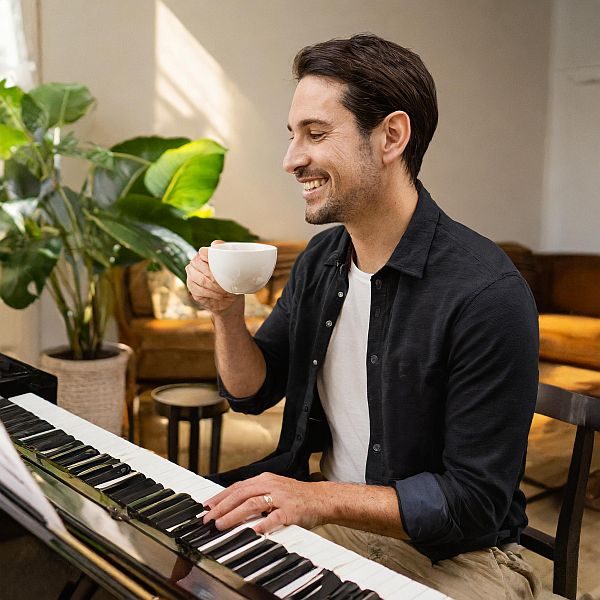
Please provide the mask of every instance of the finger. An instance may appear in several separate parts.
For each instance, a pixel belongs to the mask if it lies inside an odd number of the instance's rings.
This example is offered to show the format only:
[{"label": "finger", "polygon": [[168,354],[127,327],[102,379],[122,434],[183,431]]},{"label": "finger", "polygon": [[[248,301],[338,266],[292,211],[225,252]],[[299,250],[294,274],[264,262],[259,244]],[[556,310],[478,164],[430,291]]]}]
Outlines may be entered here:
[{"label": "finger", "polygon": [[236,508],[248,500],[254,497],[258,497],[261,501],[257,515],[268,508],[266,501],[262,498],[265,493],[263,488],[255,485],[247,485],[241,486],[234,490],[226,496],[215,502],[216,498],[212,501],[208,501],[211,509],[204,517],[204,523],[211,519],[218,519]]},{"label": "finger", "polygon": [[244,522],[251,518],[259,516],[265,508],[265,503],[262,497],[258,496],[253,496],[242,503],[219,518],[215,520],[215,527],[220,530],[228,529]]},{"label": "finger", "polygon": [[284,510],[280,508],[273,510],[270,514],[253,527],[254,531],[258,534],[266,534],[275,531],[288,523]]},{"label": "finger", "polygon": [[216,245],[226,243],[222,240],[214,240],[213,242],[212,240],[211,246],[215,246]]}]

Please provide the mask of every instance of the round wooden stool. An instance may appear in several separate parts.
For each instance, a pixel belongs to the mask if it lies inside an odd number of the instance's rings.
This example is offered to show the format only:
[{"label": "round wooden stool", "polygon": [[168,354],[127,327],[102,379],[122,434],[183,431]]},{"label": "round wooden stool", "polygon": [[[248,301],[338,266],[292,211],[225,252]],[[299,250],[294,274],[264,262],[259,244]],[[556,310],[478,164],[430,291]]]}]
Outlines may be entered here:
[{"label": "round wooden stool", "polygon": [[199,429],[200,419],[212,418],[212,428],[210,458],[210,473],[217,472],[219,459],[221,435],[222,415],[229,410],[228,402],[219,396],[216,385],[200,383],[183,383],[165,385],[153,389],[151,393],[157,413],[162,416],[168,418],[168,460],[177,463],[179,446],[179,421],[190,421],[189,469],[198,474],[200,432]]}]

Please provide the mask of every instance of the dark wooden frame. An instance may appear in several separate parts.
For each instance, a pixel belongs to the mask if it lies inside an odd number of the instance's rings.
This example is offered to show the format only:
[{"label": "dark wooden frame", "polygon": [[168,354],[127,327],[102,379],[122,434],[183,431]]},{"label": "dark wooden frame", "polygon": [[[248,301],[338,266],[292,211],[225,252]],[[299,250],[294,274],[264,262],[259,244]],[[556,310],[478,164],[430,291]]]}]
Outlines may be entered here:
[{"label": "dark wooden frame", "polygon": [[532,527],[526,527],[521,536],[522,545],[554,562],[553,592],[570,599],[576,599],[580,536],[586,489],[589,475],[595,432],[600,430],[600,398],[586,396],[549,385],[539,383],[536,407],[537,413],[571,424],[577,427],[567,482],[563,491],[563,498],[555,536],[551,536]]}]

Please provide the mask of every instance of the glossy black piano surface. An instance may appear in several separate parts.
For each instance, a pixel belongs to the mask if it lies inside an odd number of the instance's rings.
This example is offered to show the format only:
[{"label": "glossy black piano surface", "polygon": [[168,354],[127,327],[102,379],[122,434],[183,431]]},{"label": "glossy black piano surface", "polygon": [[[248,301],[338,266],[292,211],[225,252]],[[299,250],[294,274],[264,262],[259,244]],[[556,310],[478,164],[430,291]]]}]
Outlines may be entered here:
[{"label": "glossy black piano surface", "polygon": [[33,392],[56,405],[57,400],[57,378],[53,375],[13,358],[0,353],[0,395],[7,397],[14,396],[29,392]]},{"label": "glossy black piano surface", "polygon": [[[181,598],[252,598],[258,600],[276,597],[273,592],[299,585],[303,576],[311,576],[319,570],[315,588],[310,585],[286,596],[292,600],[316,600],[333,595],[336,599],[377,600],[380,596],[351,582],[343,582],[331,571],[321,570],[309,560],[270,540],[260,538],[248,527],[240,531],[220,532],[212,524],[202,524],[203,505],[186,494],[178,493],[130,468],[118,459],[98,451],[9,400],[0,398],[0,418],[45,494],[55,506],[72,534],[126,576],[148,590],[150,597]],[[18,519],[13,517],[21,508],[11,506],[4,497],[4,510],[20,523],[29,524],[29,529],[65,559],[117,597],[138,597],[115,585],[111,577],[61,545],[60,541],[34,530],[40,526],[21,510]],[[249,575],[255,578],[250,582],[244,580]],[[3,498],[0,489],[0,511]]]}]

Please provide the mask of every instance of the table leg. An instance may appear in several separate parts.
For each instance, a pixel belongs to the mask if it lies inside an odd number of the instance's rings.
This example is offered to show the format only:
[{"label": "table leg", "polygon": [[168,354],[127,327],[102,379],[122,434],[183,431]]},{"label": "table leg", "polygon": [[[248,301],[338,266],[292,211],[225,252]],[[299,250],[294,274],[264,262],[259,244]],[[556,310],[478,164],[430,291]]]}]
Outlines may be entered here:
[{"label": "table leg", "polygon": [[180,412],[178,407],[171,407],[168,423],[168,459],[178,465],[179,435],[179,420]]},{"label": "table leg", "polygon": [[217,473],[219,466],[219,457],[220,453],[221,437],[222,415],[218,415],[213,418],[212,423],[211,445],[210,456],[210,473]]},{"label": "table leg", "polygon": [[194,418],[193,415],[190,419],[190,429],[189,452],[189,470],[197,474],[198,474],[198,462],[200,437],[199,428],[199,418]]}]

